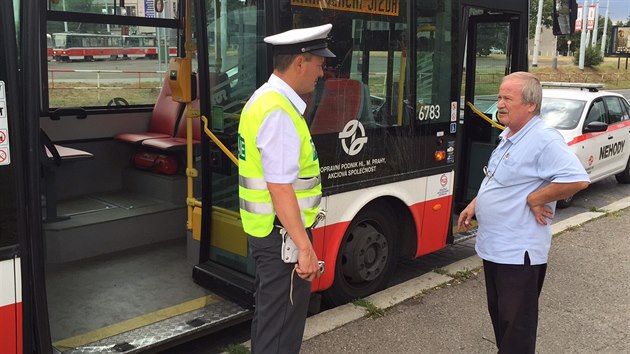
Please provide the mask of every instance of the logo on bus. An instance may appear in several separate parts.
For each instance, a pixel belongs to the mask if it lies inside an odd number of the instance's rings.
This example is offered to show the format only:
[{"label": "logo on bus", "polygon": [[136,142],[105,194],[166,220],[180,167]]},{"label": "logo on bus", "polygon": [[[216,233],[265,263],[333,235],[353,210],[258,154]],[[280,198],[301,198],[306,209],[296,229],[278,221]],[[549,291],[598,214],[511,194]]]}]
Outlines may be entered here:
[{"label": "logo on bus", "polygon": [[448,183],[448,178],[444,173],[440,178],[440,183],[442,187],[445,187]]},{"label": "logo on bus", "polygon": [[343,149],[348,155],[353,156],[358,154],[366,143],[368,139],[366,135],[365,130],[362,124],[357,120],[351,120],[344,126],[343,130],[339,134],[339,139],[341,140]]}]

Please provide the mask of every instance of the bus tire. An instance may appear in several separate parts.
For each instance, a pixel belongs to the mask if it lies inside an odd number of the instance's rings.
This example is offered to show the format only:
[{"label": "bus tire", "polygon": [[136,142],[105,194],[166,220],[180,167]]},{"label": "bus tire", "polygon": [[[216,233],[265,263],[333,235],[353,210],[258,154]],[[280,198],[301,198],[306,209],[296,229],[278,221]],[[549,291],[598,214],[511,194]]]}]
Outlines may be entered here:
[{"label": "bus tire", "polygon": [[354,219],[348,228],[342,240],[337,258],[333,284],[323,295],[326,302],[331,305],[336,306],[347,303],[356,299],[365,297],[380,290],[384,289],[396,265],[397,251],[397,245],[395,221],[396,217],[389,209],[373,205],[360,212]]}]

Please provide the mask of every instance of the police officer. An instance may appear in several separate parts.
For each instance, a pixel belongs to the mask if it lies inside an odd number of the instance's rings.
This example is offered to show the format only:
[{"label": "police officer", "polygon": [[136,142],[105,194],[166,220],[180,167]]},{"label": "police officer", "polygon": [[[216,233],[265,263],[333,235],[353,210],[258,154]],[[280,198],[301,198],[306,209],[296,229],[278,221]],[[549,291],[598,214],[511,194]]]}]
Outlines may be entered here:
[{"label": "police officer", "polygon": [[[306,122],[302,116],[307,105],[298,95],[312,92],[318,79],[322,77],[325,57],[336,57],[327,47],[327,36],[333,25],[327,24],[321,26],[292,30],[268,37],[263,40],[272,45],[274,70],[268,81],[255,91],[242,111],[238,133],[240,214],[251,252],[256,264],[256,276],[255,311],[252,323],[251,339],[252,353],[298,353],[300,349],[310,297],[311,281],[320,275],[318,260],[312,245],[310,231],[319,210],[321,191],[318,157]],[[281,258],[282,234],[286,232],[298,248],[298,263],[285,263]]]}]

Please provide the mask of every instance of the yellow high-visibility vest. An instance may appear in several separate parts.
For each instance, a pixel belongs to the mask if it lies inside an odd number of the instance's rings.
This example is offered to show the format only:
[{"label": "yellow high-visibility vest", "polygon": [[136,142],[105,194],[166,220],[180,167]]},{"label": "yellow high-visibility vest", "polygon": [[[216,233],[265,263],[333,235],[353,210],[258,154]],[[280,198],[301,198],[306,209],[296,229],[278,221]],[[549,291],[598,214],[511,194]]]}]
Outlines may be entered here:
[{"label": "yellow high-visibility vest", "polygon": [[292,184],[299,206],[305,227],[310,227],[313,223],[318,212],[321,198],[321,182],[318,156],[306,122],[286,97],[276,91],[271,90],[262,94],[247,106],[241,115],[238,131],[239,208],[244,230],[247,234],[257,237],[264,237],[270,234],[274,226],[275,212],[270,194],[268,190],[264,177],[260,152],[256,145],[256,139],[259,130],[264,120],[270,113],[281,109],[289,115],[295,126],[301,143],[300,150],[298,179]]}]

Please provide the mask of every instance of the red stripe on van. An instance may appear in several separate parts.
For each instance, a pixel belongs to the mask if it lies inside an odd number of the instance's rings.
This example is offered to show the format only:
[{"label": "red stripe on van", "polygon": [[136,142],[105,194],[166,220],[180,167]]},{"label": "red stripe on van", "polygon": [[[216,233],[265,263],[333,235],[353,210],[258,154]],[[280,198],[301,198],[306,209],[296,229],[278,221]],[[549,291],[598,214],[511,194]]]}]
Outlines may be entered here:
[{"label": "red stripe on van", "polygon": [[621,122],[613,124],[609,126],[606,132],[588,133],[577,136],[567,143],[570,146],[582,142],[600,135],[608,133],[616,130],[625,128],[630,126],[630,120],[626,120]]}]

